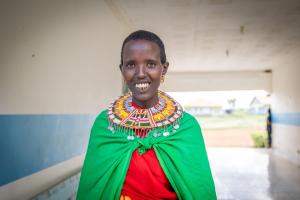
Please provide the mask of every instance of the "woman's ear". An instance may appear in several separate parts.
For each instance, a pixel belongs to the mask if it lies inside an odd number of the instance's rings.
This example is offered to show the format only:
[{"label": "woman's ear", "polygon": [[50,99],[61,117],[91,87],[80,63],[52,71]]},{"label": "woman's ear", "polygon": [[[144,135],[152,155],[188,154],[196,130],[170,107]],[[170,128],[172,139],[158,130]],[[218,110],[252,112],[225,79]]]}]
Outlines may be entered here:
[{"label": "woman's ear", "polygon": [[167,62],[163,64],[163,69],[162,74],[165,75],[166,74],[168,70],[169,64],[168,62]]}]

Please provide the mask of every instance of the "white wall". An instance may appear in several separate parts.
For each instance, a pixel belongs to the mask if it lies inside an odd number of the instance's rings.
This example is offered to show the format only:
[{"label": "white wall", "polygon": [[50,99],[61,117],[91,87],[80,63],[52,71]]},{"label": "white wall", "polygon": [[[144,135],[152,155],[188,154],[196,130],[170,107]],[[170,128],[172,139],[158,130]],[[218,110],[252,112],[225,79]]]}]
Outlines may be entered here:
[{"label": "white wall", "polygon": [[[272,73],[266,73],[262,71],[220,71],[216,72],[168,72],[166,76],[165,81],[162,85],[162,89],[170,92],[193,91],[211,91],[234,90],[263,90],[271,92],[272,86]],[[172,68],[172,66],[169,67]]]},{"label": "white wall", "polygon": [[286,114],[292,114],[297,121],[298,121],[298,125],[291,125],[284,123],[277,123],[273,124],[273,148],[276,153],[296,163],[300,164],[300,128],[299,124],[300,102],[300,69],[296,61],[294,62],[288,63],[275,69],[273,73],[273,85],[272,104],[272,108],[275,116],[283,116]]},{"label": "white wall", "polygon": [[0,113],[4,114],[57,113],[96,113],[103,108],[121,92],[121,78],[118,66],[120,58],[120,50],[122,42],[129,30],[115,17],[113,13],[103,1],[35,1],[6,1],[0,3],[0,24],[1,28],[0,41]]},{"label": "white wall", "polygon": [[[118,65],[120,61],[120,53],[123,40],[129,32],[128,28],[118,19],[104,1],[93,0],[89,1],[66,1],[50,0],[36,1],[32,0],[26,1],[0,1],[0,114],[74,114],[78,113],[97,114],[102,109],[106,108],[109,103],[121,93],[121,85],[122,81]],[[82,160],[73,158],[10,183],[0,188],[0,195],[12,199],[29,198],[73,174],[81,169]],[[6,141],[6,130],[1,129],[1,140]]]}]

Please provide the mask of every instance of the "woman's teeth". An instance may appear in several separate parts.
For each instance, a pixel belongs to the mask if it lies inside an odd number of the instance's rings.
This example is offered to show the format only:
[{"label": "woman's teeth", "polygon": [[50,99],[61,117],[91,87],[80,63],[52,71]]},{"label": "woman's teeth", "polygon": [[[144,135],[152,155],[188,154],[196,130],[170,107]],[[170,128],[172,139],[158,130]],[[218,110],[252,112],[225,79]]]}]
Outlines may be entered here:
[{"label": "woman's teeth", "polygon": [[149,87],[149,83],[138,83],[140,84],[135,84],[135,87],[139,89],[139,90],[143,90],[142,91],[147,89]]}]

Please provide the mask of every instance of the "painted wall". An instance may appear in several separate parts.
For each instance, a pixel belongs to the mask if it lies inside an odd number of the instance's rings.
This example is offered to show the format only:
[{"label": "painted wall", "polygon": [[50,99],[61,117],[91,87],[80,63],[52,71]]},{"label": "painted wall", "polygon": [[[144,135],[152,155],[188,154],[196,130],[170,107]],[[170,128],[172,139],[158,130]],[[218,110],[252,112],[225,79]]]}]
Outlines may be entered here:
[{"label": "painted wall", "polygon": [[0,87],[1,95],[0,114],[23,114],[76,113],[96,113],[101,109],[114,97],[120,93],[121,81],[118,65],[120,58],[120,50],[122,42],[127,33],[126,29],[114,16],[104,2],[95,0],[87,3],[80,1],[29,1],[25,2],[15,1],[1,1],[0,14],[1,35],[0,40]]},{"label": "painted wall", "polygon": [[300,81],[299,77],[300,73],[300,69],[296,61],[294,62],[288,62],[284,65],[279,67],[274,70],[273,75],[273,89],[272,100],[273,122],[274,120],[273,129],[273,146],[274,152],[300,165]]},{"label": "painted wall", "polygon": [[[31,195],[24,185],[38,185],[45,189],[47,184],[54,184],[50,171],[51,167],[61,165],[56,170],[56,174],[68,174],[65,169],[69,169],[75,173],[70,166],[74,165],[80,166],[82,162],[74,161],[75,157],[81,155],[85,152],[91,126],[96,115],[121,93],[121,77],[118,66],[120,59],[120,50],[123,39],[128,34],[129,30],[114,14],[105,1],[94,0],[90,1],[20,1],[0,1],[0,25],[1,29],[0,40],[0,155],[1,160],[0,171],[0,196],[5,193],[10,199],[18,199],[18,196],[14,196],[20,188],[25,188],[20,194],[27,198],[38,193],[37,189]],[[41,172],[44,176],[33,176]],[[81,168],[77,167],[77,171]]]},{"label": "painted wall", "polygon": [[194,91],[207,91],[246,90],[263,90],[271,92],[272,88],[272,73],[267,73],[263,71],[218,71],[212,72],[168,72],[166,76],[165,81],[162,85],[162,90],[171,92]]}]

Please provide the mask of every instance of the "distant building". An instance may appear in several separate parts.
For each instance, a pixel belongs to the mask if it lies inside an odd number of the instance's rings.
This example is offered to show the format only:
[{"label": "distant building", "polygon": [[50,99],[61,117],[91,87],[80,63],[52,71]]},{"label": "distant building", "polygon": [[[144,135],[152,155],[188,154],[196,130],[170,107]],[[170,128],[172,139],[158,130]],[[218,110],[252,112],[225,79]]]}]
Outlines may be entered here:
[{"label": "distant building", "polygon": [[185,106],[185,110],[191,114],[195,116],[216,116],[223,115],[224,113],[224,111],[222,109],[222,105],[209,101],[205,99],[197,99],[197,100],[190,104]]},{"label": "distant building", "polygon": [[247,110],[251,113],[258,114],[263,114],[267,113],[269,106],[269,97],[259,97],[255,96],[252,100],[249,105],[249,110]]}]

